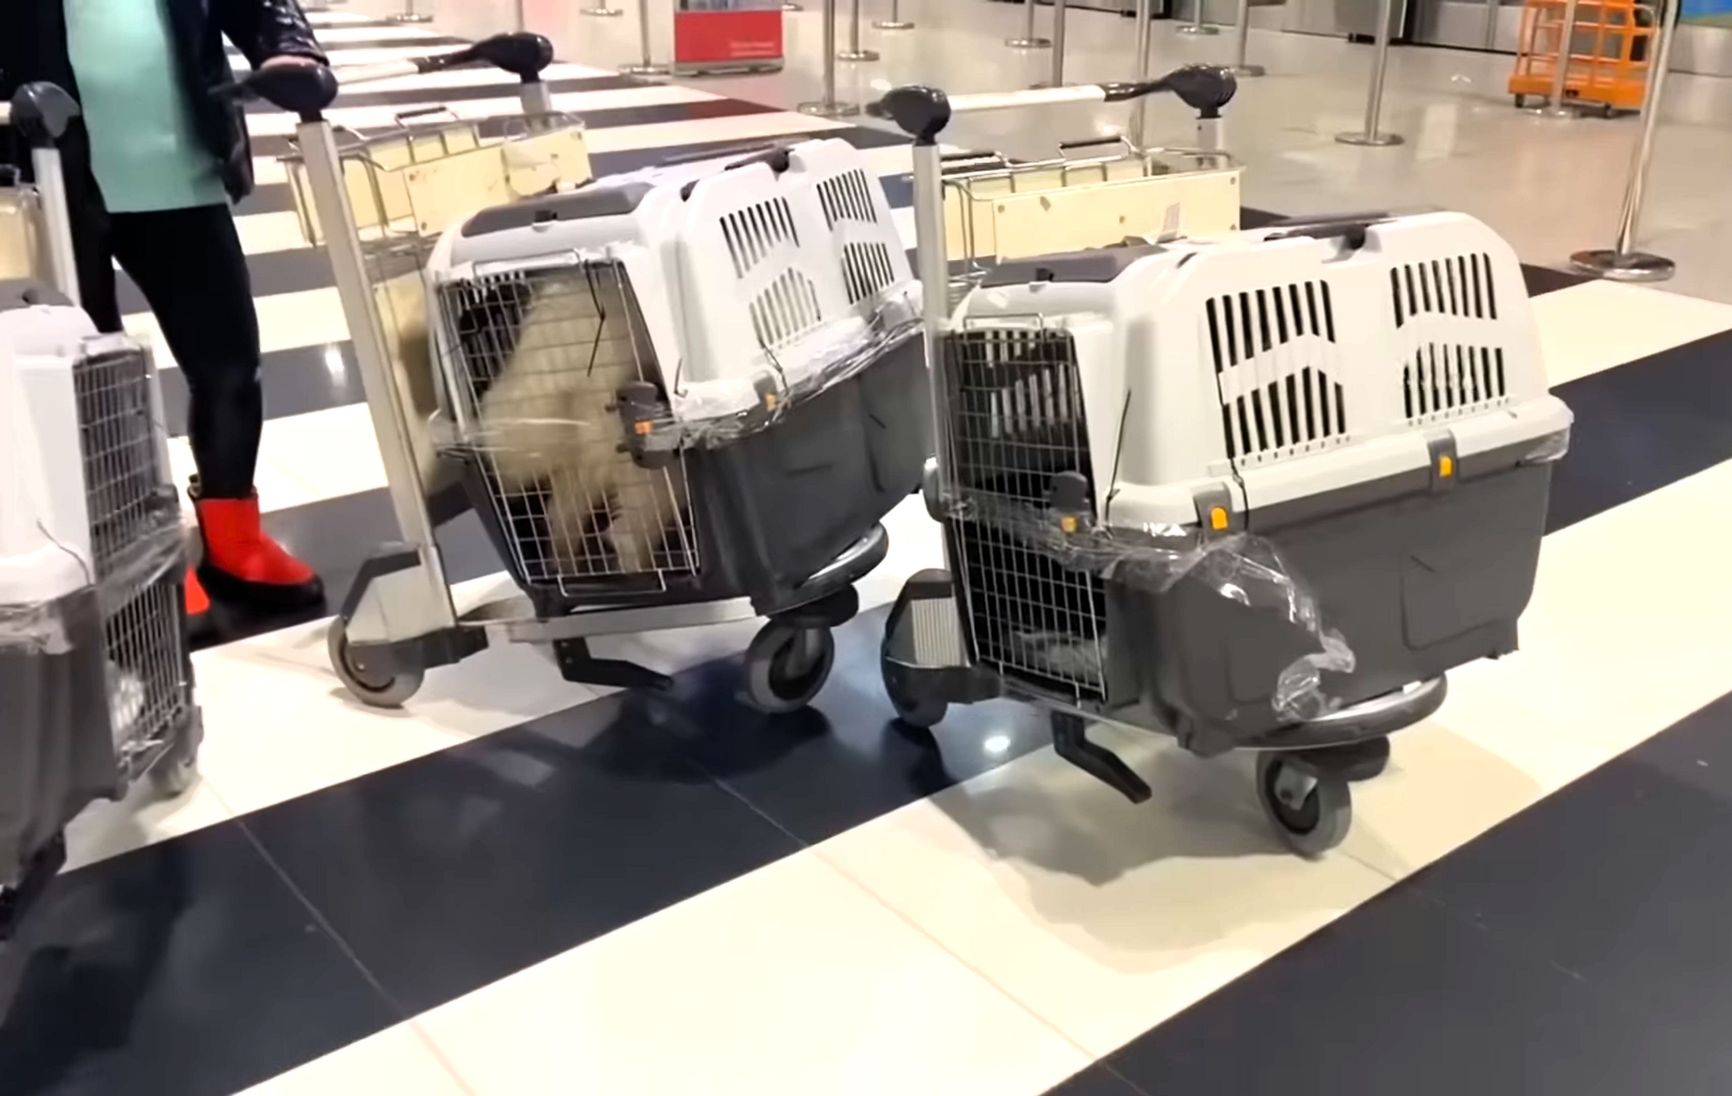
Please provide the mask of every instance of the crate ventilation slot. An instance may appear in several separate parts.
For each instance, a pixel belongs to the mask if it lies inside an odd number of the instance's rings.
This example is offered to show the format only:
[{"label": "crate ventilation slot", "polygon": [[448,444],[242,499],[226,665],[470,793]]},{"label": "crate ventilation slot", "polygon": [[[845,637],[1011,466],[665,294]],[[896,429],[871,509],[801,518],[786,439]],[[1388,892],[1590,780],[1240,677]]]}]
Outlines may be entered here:
[{"label": "crate ventilation slot", "polygon": [[1396,326],[1401,326],[1420,314],[1438,314],[1474,319],[1496,320],[1498,316],[1496,293],[1489,254],[1471,254],[1402,265],[1389,270]]},{"label": "crate ventilation slot", "polygon": [[849,220],[872,224],[879,222],[864,171],[855,169],[821,181],[817,189],[828,226],[833,227],[840,221]]},{"label": "crate ventilation slot", "polygon": [[1403,372],[1404,413],[1410,421],[1455,417],[1480,411],[1505,400],[1507,395],[1504,349],[1452,344],[1429,343],[1418,348],[1413,358],[1405,364]]},{"label": "crate ventilation slot", "polygon": [[750,206],[720,218],[723,236],[729,250],[737,276],[743,277],[767,257],[784,245],[798,245],[798,235],[789,204],[785,199],[778,198]]},{"label": "crate ventilation slot", "polygon": [[[1220,386],[1223,433],[1229,458],[1238,460],[1346,437],[1348,426],[1344,387],[1326,366],[1334,348],[1319,345],[1336,341],[1333,299],[1328,282],[1310,281],[1210,298],[1205,306],[1211,352],[1218,380],[1234,373],[1233,383]],[[1291,346],[1284,354],[1273,352]]]}]

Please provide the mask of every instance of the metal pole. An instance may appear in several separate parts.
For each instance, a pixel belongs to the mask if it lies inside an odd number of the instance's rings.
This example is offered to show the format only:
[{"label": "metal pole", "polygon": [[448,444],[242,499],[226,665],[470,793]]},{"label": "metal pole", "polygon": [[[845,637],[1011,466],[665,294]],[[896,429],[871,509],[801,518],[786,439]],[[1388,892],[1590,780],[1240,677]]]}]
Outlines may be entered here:
[{"label": "metal pole", "polygon": [[1266,74],[1264,66],[1247,63],[1247,59],[1250,6],[1249,0],[1238,0],[1237,10],[1236,43],[1235,61],[1231,70],[1239,77],[1260,77]]},{"label": "metal pole", "polygon": [[581,15],[592,17],[618,17],[624,14],[624,8],[609,7],[605,0],[601,0],[595,6],[579,10]]},{"label": "metal pole", "polygon": [[1194,20],[1190,23],[1181,25],[1176,29],[1179,34],[1208,36],[1218,34],[1217,28],[1204,24],[1204,0],[1195,0]]},{"label": "metal pole", "polygon": [[526,30],[526,18],[524,0],[514,0],[515,31],[522,32]]},{"label": "metal pole", "polygon": [[[1131,80],[1140,81],[1146,79],[1150,61],[1152,0],[1137,0],[1134,17],[1137,22],[1134,70]],[[1130,128],[1132,142],[1139,150],[1147,147],[1146,132],[1146,96],[1138,96],[1133,103]]]},{"label": "metal pole", "polygon": [[1611,249],[1591,249],[1572,254],[1571,263],[1576,269],[1615,281],[1650,282],[1667,280],[1675,274],[1674,261],[1657,254],[1634,250],[1663,93],[1663,86],[1669,71],[1671,49],[1679,23],[1681,0],[1668,0],[1658,55],[1651,68],[1642,106],[1642,128],[1633,152],[1615,247]]},{"label": "metal pole", "polygon": [[1024,9],[1025,17],[1023,35],[1005,40],[1007,46],[1020,49],[1034,49],[1047,48],[1052,45],[1051,41],[1037,36],[1035,32],[1035,0],[1025,0]]},{"label": "metal pole", "polygon": [[1393,0],[1381,0],[1379,5],[1378,24],[1376,32],[1376,51],[1363,131],[1354,131],[1338,134],[1335,139],[1340,143],[1362,146],[1383,147],[1401,144],[1403,139],[1397,134],[1380,132],[1379,127],[1383,92],[1386,75],[1393,17]]},{"label": "metal pole", "polygon": [[56,289],[75,305],[81,305],[82,301],[73,246],[73,230],[61,154],[56,146],[32,149],[32,163],[43,221],[44,245],[42,249],[48,264],[46,273]]},{"label": "metal pole", "polygon": [[903,20],[900,15],[900,0],[892,0],[889,19],[875,21],[873,25],[879,30],[905,30],[914,28],[915,24],[910,20]]},{"label": "metal pole", "polygon": [[836,0],[823,0],[823,39],[822,43],[823,77],[822,99],[799,104],[797,108],[800,112],[821,117],[839,117],[856,115],[861,111],[858,104],[838,101],[836,97],[837,24]]},{"label": "metal pole", "polygon": [[1565,0],[1557,51],[1554,61],[1554,72],[1547,103],[1528,112],[1536,115],[1556,119],[1574,119],[1579,116],[1574,109],[1566,104],[1567,77],[1573,50],[1573,41],[1579,0]]},{"label": "metal pole", "polygon": [[666,75],[669,71],[669,65],[652,62],[650,35],[650,10],[648,0],[638,0],[638,11],[640,26],[640,62],[622,67],[621,72],[630,75],[645,76]]},{"label": "metal pole", "polygon": [[851,0],[851,15],[849,33],[849,48],[838,54],[839,59],[852,62],[867,62],[879,60],[880,55],[875,51],[863,48],[860,41],[861,23],[861,0]]},{"label": "metal pole", "polygon": [[428,23],[433,19],[431,15],[417,13],[415,0],[404,0],[404,11],[386,17],[389,22],[400,24],[417,24]]},{"label": "metal pole", "polygon": [[1047,82],[1034,84],[1034,88],[1064,87],[1064,69],[1066,26],[1066,0],[1052,0],[1053,8],[1053,23],[1050,78]]}]

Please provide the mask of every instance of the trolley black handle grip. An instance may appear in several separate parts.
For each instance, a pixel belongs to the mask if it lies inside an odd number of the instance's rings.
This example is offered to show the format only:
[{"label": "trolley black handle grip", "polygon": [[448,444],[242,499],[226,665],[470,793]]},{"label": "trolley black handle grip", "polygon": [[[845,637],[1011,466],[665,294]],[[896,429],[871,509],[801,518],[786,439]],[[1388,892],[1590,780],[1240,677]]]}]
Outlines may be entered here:
[{"label": "trolley black handle grip", "polygon": [[1119,102],[1159,92],[1170,92],[1205,118],[1218,117],[1220,109],[1228,104],[1236,94],[1237,78],[1230,67],[1193,63],[1181,66],[1154,80],[1137,82],[1126,82],[1103,85],[1107,102]]},{"label": "trolley black handle grip", "polygon": [[451,108],[444,105],[438,105],[412,109],[397,113],[393,116],[395,120],[401,121],[438,114],[451,113]]},{"label": "trolley black handle grip", "polygon": [[0,118],[0,123],[17,129],[28,146],[34,149],[53,148],[81,112],[79,105],[66,90],[50,82],[33,82],[19,85],[7,106],[6,118]]},{"label": "trolley black handle grip", "polygon": [[317,119],[336,97],[339,90],[339,78],[329,67],[321,63],[273,65],[257,69],[234,81],[214,87],[210,93],[218,99],[237,102],[255,98],[262,99],[305,120]]},{"label": "trolley black handle grip", "polygon": [[1124,141],[1123,136],[1113,135],[1059,142],[1057,147],[1061,152],[1075,149],[1108,145],[1121,145]]},{"label": "trolley black handle grip", "polygon": [[512,32],[491,36],[459,50],[418,59],[416,65],[424,72],[435,72],[477,64],[486,64],[517,76],[525,82],[535,81],[553,61],[554,52],[552,42],[543,35],[530,32]]}]

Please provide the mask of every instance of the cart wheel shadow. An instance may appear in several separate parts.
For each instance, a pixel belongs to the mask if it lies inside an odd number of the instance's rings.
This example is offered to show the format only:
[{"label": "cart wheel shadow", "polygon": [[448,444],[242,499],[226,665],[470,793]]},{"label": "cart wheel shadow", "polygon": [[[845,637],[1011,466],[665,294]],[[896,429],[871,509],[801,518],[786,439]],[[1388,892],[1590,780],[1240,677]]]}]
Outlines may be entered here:
[{"label": "cart wheel shadow", "polygon": [[[1153,789],[1150,801],[1136,805],[1050,754],[1035,755],[998,777],[953,789],[932,800],[993,861],[1000,886],[1044,924],[1072,926],[1115,950],[1115,963],[1140,954],[1157,965],[1171,949],[1207,945],[1260,920],[1306,920],[1311,905],[1333,905],[1329,883],[1295,886],[1296,873],[1315,869],[1286,850],[1262,818],[1240,759],[1203,761],[1165,743],[1128,760]],[[1257,859],[1256,870],[1223,875],[1214,869],[1186,872],[1179,888],[1173,867],[1178,861]],[[1224,879],[1229,886],[1200,892],[1194,880]]]}]

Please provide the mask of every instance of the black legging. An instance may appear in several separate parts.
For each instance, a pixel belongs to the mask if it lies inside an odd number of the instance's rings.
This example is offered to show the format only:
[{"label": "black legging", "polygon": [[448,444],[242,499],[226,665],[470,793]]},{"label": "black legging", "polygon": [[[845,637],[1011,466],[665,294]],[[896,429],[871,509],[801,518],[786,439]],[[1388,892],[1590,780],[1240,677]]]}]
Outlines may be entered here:
[{"label": "black legging", "polygon": [[251,493],[263,421],[258,325],[246,263],[229,208],[224,204],[169,211],[107,215],[107,232],[98,240],[85,236],[79,249],[80,287],[85,308],[103,332],[122,330],[112,266],[114,260],[136,282],[157,318],[164,340],[180,367],[189,391],[189,438],[204,497],[241,499]]}]

